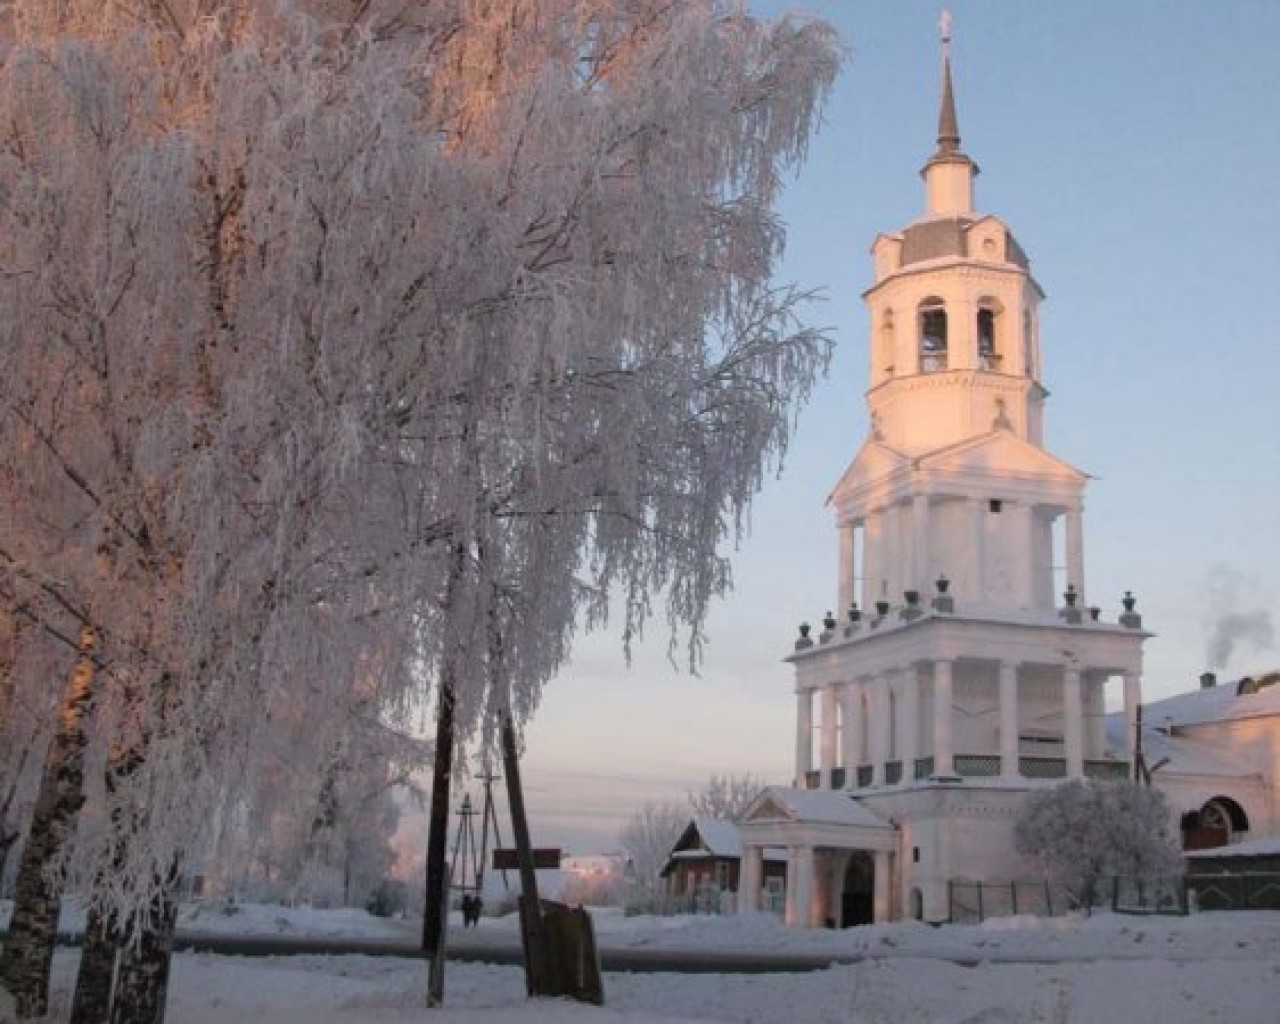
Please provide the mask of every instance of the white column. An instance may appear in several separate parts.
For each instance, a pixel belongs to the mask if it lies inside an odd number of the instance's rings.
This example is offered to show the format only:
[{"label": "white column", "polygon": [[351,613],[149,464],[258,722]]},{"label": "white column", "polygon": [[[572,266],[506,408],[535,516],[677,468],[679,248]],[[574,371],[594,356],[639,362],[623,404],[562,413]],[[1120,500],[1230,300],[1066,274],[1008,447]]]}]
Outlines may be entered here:
[{"label": "white column", "polygon": [[882,674],[871,678],[868,693],[868,738],[870,747],[869,758],[872,768],[872,785],[880,785],[885,781],[884,763],[887,758],[888,721],[887,678]]},{"label": "white column", "polygon": [[891,915],[890,895],[891,891],[891,864],[890,853],[883,851],[875,851],[873,855],[874,868],[873,889],[873,919],[876,924],[888,921]]},{"label": "white column", "polygon": [[812,690],[798,690],[797,695],[796,767],[796,786],[802,789],[805,785],[805,775],[812,767],[812,743],[813,721]]},{"label": "white column", "polygon": [[742,867],[739,881],[738,912],[758,912],[761,907],[761,892],[763,885],[763,847],[752,845],[745,845],[743,850]]},{"label": "white column", "polygon": [[841,718],[842,763],[846,770],[846,786],[852,788],[856,782],[856,770],[863,758],[862,743],[861,698],[860,689],[856,683],[847,683],[840,688]]},{"label": "white column", "polygon": [[1064,742],[1067,778],[1081,778],[1083,774],[1083,721],[1081,691],[1081,675],[1078,669],[1072,666],[1065,666],[1063,673]]},{"label": "white column", "polygon": [[915,780],[915,762],[919,756],[919,737],[920,733],[919,712],[919,692],[918,671],[915,665],[909,665],[901,675],[899,683],[900,740],[899,745],[899,752],[902,763],[903,781],[909,784]]},{"label": "white column", "polygon": [[876,509],[866,517],[864,528],[861,598],[860,602],[865,614],[873,613],[875,600],[879,599],[880,590],[881,568],[886,559],[885,544],[884,510]]},{"label": "white column", "polygon": [[886,600],[892,605],[901,603],[902,549],[900,506],[890,505],[883,510],[883,532],[882,549],[884,557],[879,566],[879,576],[875,590],[875,600]]},{"label": "white column", "polygon": [[953,664],[950,660],[939,660],[934,663],[933,720],[934,774],[942,776],[953,776],[954,772],[952,738]]},{"label": "white column", "polygon": [[1034,519],[1036,511],[1032,505],[1024,502],[1018,502],[1011,507],[1005,506],[1014,515],[1017,529],[1017,541],[1018,561],[1017,566],[1019,591],[1016,597],[1016,603],[1022,607],[1032,608],[1036,606],[1035,569],[1036,563]]},{"label": "white column", "polygon": [[983,602],[987,600],[985,573],[986,551],[985,539],[988,504],[987,500],[974,498],[969,500],[971,562],[968,569],[972,579],[960,581],[958,588],[962,594],[968,594],[971,601]]},{"label": "white column", "polygon": [[837,692],[834,684],[828,683],[821,689],[821,698],[820,745],[819,754],[823,788],[830,788],[832,770],[835,766],[838,747],[837,710]]},{"label": "white column", "polygon": [[835,611],[836,619],[842,623],[847,622],[846,613],[854,600],[856,571],[855,560],[855,524],[851,522],[841,525],[839,530],[840,544],[840,558],[838,594],[839,607]]},{"label": "white column", "polygon": [[1105,720],[1105,690],[1108,676],[1100,674],[1086,680],[1086,735],[1085,758],[1103,758],[1107,751]]},{"label": "white column", "polygon": [[976,307],[974,303],[952,298],[946,302],[948,337],[947,368],[953,370],[976,368]]},{"label": "white column", "polygon": [[930,589],[928,577],[929,569],[929,496],[923,493],[913,496],[911,508],[912,524],[911,574],[906,587],[919,591],[923,600],[928,600]]},{"label": "white column", "polygon": [[1141,676],[1136,670],[1123,673],[1123,691],[1126,728],[1126,736],[1123,749],[1130,766],[1130,777],[1133,777],[1136,754],[1136,736],[1138,709],[1141,702]]},{"label": "white column", "polygon": [[809,927],[811,923],[814,856],[812,848],[805,846],[791,846],[789,850],[789,859],[785,906],[785,924],[792,927]]},{"label": "white column", "polygon": [[1000,741],[1001,761],[1001,776],[1007,779],[1017,779],[1020,775],[1019,746],[1019,714],[1017,680],[1018,665],[1012,662],[1001,662],[999,668]]},{"label": "white column", "polygon": [[1075,505],[1066,511],[1065,534],[1065,552],[1067,567],[1068,582],[1074,586],[1078,595],[1078,607],[1087,608],[1083,554],[1083,546],[1082,505]]}]

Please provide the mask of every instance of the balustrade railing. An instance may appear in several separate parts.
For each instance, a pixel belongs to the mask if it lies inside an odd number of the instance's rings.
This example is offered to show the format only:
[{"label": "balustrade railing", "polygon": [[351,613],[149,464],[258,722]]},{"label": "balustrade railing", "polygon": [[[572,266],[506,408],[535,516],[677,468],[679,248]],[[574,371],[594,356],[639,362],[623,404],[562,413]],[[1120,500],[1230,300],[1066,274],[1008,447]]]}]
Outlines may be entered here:
[{"label": "balustrade railing", "polygon": [[954,767],[956,774],[965,777],[988,777],[1001,775],[1001,756],[994,755],[956,754],[954,758]]},{"label": "balustrade railing", "polygon": [[1086,760],[1083,767],[1085,777],[1107,780],[1122,781],[1130,778],[1130,765],[1128,761],[1108,760]]},{"label": "balustrade railing", "polygon": [[917,780],[923,780],[928,778],[934,773],[934,760],[933,756],[928,756],[915,759],[914,766],[914,778]]},{"label": "balustrade railing", "polygon": [[1067,777],[1065,758],[1058,758],[1031,756],[1020,756],[1019,761],[1020,774],[1024,777],[1031,779],[1058,779]]}]

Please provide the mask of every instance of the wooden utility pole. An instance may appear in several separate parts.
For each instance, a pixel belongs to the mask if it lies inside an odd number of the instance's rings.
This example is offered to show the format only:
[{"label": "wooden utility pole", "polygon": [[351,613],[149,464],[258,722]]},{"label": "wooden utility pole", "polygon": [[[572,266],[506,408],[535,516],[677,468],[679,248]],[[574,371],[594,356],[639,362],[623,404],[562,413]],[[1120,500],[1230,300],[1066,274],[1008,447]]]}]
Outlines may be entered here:
[{"label": "wooden utility pole", "polygon": [[546,994],[547,984],[548,952],[540,899],[538,894],[536,875],[519,771],[519,759],[513,722],[509,714],[504,719],[502,729],[502,752],[521,884],[520,917],[525,957],[527,991],[530,996]]},{"label": "wooden utility pole", "polygon": [[441,684],[436,725],[436,741],[428,836],[423,934],[423,949],[430,962],[428,977],[427,1005],[432,1008],[443,1003],[445,943],[445,927],[447,915],[447,833],[452,771],[454,728],[454,695],[451,672]]},{"label": "wooden utility pole", "polygon": [[514,726],[509,715],[503,721],[502,747],[521,884],[520,916],[525,957],[527,993],[531,996],[568,997],[600,1006],[604,1000],[598,952],[590,916],[583,907],[571,908],[561,903],[540,900],[537,890],[535,852],[531,844],[520,779]]}]

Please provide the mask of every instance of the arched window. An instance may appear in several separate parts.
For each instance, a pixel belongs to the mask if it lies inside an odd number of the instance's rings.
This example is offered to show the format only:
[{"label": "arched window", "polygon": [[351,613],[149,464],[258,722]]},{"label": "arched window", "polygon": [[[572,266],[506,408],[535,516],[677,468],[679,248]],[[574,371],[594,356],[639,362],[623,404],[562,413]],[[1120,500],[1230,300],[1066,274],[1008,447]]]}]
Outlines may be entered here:
[{"label": "arched window", "polygon": [[937,372],[948,368],[948,326],[945,305],[941,299],[931,297],[924,300],[919,307],[919,345],[920,371],[924,373]]},{"label": "arched window", "polygon": [[1227,845],[1238,840],[1249,831],[1249,821],[1243,809],[1235,800],[1225,796],[1217,796],[1204,804],[1199,811],[1191,811],[1182,816],[1181,827],[1183,850],[1207,849]]},{"label": "arched window", "polygon": [[981,370],[1000,371],[1003,356],[1001,340],[1001,307],[995,300],[985,299],[979,303],[976,326],[978,365]]}]

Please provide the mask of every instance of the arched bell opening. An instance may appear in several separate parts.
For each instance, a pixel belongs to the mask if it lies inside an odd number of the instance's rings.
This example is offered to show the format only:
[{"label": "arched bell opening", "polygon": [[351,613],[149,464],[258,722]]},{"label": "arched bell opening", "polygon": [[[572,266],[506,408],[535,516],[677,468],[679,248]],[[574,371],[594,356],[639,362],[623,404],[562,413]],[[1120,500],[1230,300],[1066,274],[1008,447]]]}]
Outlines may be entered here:
[{"label": "arched bell opening", "polygon": [[977,363],[979,369],[994,372],[1001,372],[1005,361],[1005,350],[1003,306],[994,298],[984,298],[979,301],[976,317]]},{"label": "arched bell opening", "polygon": [[948,369],[948,318],[944,301],[936,296],[923,299],[918,308],[919,334],[919,367],[921,373],[939,372]]}]

